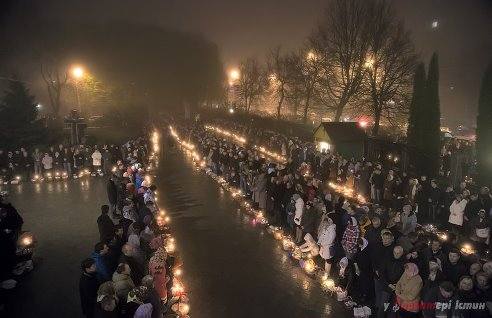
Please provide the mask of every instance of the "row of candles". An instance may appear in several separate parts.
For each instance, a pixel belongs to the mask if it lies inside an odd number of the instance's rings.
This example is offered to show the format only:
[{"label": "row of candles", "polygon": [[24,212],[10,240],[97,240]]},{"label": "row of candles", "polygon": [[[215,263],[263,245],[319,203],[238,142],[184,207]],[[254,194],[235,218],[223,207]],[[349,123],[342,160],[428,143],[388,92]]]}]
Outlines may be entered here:
[{"label": "row of candles", "polygon": [[[357,194],[354,188],[332,182],[331,181],[328,185],[332,190],[342,195],[346,198],[350,199],[358,203],[363,204],[367,204],[367,200],[361,194]],[[217,126],[205,125],[204,128],[217,134],[227,137],[231,138],[237,144],[244,147],[247,143],[246,138],[235,133],[221,128]],[[269,157],[280,163],[286,163],[287,159],[279,154],[263,146],[253,145],[252,148]],[[307,176],[310,173],[307,171],[305,175]]]},{"label": "row of candles", "polygon": [[[232,198],[239,202],[246,214],[252,217],[252,221],[253,225],[260,224],[268,227],[268,232],[272,234],[274,238],[280,242],[283,249],[294,259],[298,261],[300,266],[308,275],[317,277],[323,289],[329,293],[340,292],[344,290],[335,284],[334,280],[329,277],[322,269],[317,266],[311,254],[302,252],[300,248],[296,245],[291,236],[278,227],[270,226],[264,215],[263,211],[254,209],[252,205],[244,199],[243,193],[240,190],[233,187],[223,178],[208,170],[207,173],[225,190],[230,192]],[[367,204],[366,199],[361,195],[356,193],[354,189],[350,187],[332,182],[328,182],[328,186],[334,191],[361,204]],[[170,127],[172,134],[180,144],[193,159],[196,165],[203,169],[206,169],[206,159],[201,157],[195,150],[195,146],[190,143],[182,141],[172,127]],[[439,230],[433,225],[426,225],[424,231],[433,233],[442,241],[446,241],[448,238],[447,232]],[[471,255],[476,253],[472,245],[468,243],[461,245],[461,252],[465,255]],[[213,130],[220,133],[225,130],[215,128],[207,130]],[[231,132],[227,132],[226,136],[231,135],[235,140],[237,135],[233,135]]]},{"label": "row of candles", "polygon": [[302,252],[300,248],[296,245],[291,235],[285,233],[282,228],[270,225],[262,210],[255,209],[251,203],[246,200],[244,195],[241,190],[232,186],[222,177],[210,171],[207,167],[205,158],[201,158],[199,154],[194,150],[196,146],[180,139],[174,128],[170,126],[171,134],[182,147],[186,154],[190,156],[196,165],[206,171],[209,176],[218,183],[221,188],[230,193],[231,197],[241,206],[242,210],[250,219],[252,225],[261,225],[267,227],[267,232],[271,234],[275,240],[279,242],[283,249],[309,276],[314,277],[320,282],[321,286],[326,292],[331,293],[339,292],[343,290],[340,286],[336,286],[335,281],[328,276],[323,269],[317,266],[310,252]]},{"label": "row of candles", "polygon": [[[344,196],[344,197],[360,204],[368,204],[367,199],[362,195],[356,192],[355,188],[333,182],[328,182],[328,187],[332,189],[335,192]],[[246,144],[246,138],[230,131],[228,131],[217,126],[205,125],[205,129],[227,137],[231,137],[235,141],[242,146]],[[277,161],[284,162],[287,160],[276,153],[265,148],[254,145],[253,148],[270,157]],[[437,236],[442,241],[446,241],[448,236],[446,231],[439,231],[435,226],[432,230],[426,232],[431,232]],[[470,243],[466,243],[461,246],[461,252],[466,255],[470,255],[476,252]],[[307,169],[304,175],[309,176],[309,170]]]},{"label": "row of candles", "polygon": [[[172,303],[171,310],[180,318],[189,318],[190,307],[189,302],[185,288],[181,278],[183,273],[181,266],[182,264],[174,264],[172,285],[171,289],[172,299],[168,302]],[[150,137],[152,150],[149,156],[149,165],[146,170],[150,171],[153,167],[158,166],[160,145],[160,135],[158,131],[154,131]],[[155,217],[157,225],[161,227],[168,225],[171,221],[171,219],[164,209],[158,207],[158,192],[154,191],[155,203],[158,208],[158,212]],[[175,238],[168,234],[165,238],[163,244],[168,255],[175,255],[177,251],[176,246]],[[151,180],[150,175],[146,175],[145,179],[149,181]]]},{"label": "row of candles", "polygon": [[[247,141],[246,138],[235,133],[221,128],[216,126],[206,125],[205,124],[204,128],[215,133],[223,136],[228,137],[235,141],[235,142],[241,146],[247,145]],[[273,159],[277,162],[282,163],[286,163],[287,159],[283,156],[263,146],[255,145],[250,146],[255,150]]]}]

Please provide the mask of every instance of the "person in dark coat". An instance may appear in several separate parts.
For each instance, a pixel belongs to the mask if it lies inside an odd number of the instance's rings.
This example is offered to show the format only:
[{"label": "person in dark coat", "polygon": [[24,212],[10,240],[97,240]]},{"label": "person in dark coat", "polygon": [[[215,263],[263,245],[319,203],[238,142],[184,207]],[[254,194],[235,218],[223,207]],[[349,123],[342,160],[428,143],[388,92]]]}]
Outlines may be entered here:
[{"label": "person in dark coat", "polygon": [[383,300],[381,296],[384,288],[383,284],[382,275],[384,264],[384,262],[388,260],[393,257],[394,241],[394,237],[391,231],[384,229],[381,233],[381,238],[382,242],[374,246],[369,245],[371,256],[372,266],[374,273],[374,282],[376,302],[376,306],[382,310],[384,310]]},{"label": "person in dark coat", "polygon": [[[402,246],[395,246],[393,250],[393,255],[390,259],[385,261],[381,267],[380,280],[382,286],[381,297],[380,295],[382,304],[385,304],[391,302],[391,298],[396,288],[397,283],[401,277],[404,271],[404,267],[406,260],[403,256],[404,252]],[[384,317],[384,309],[385,311],[384,305],[378,307],[378,317]]]},{"label": "person in dark coat", "polygon": [[120,317],[116,309],[116,300],[111,296],[105,295],[107,296],[103,296],[102,300],[100,302],[96,303],[94,314],[94,318],[116,318]]},{"label": "person in dark coat", "polygon": [[374,216],[371,221],[371,225],[367,230],[365,233],[365,238],[368,242],[371,247],[379,246],[381,243],[381,231],[383,230],[381,225],[381,221],[379,217],[378,216]]},{"label": "person in dark coat", "polygon": [[92,258],[88,258],[81,262],[81,266],[82,272],[79,281],[79,289],[82,311],[83,315],[88,318],[94,318],[94,311],[96,303],[97,296],[97,292],[99,284],[95,274],[96,272],[96,266],[95,262]]},{"label": "person in dark coat", "polygon": [[355,272],[358,277],[358,288],[357,292],[359,296],[362,303],[364,303],[373,299],[374,293],[374,288],[373,271],[370,253],[367,240],[363,238],[359,238],[358,243],[359,247],[354,259]]},{"label": "person in dark coat", "polygon": [[453,317],[454,305],[455,300],[454,293],[455,289],[452,282],[446,281],[442,281],[439,286],[431,289],[424,294],[422,299],[423,303],[432,304],[439,303],[443,304],[447,304],[451,302],[450,306],[427,306],[423,308],[422,315],[424,318],[445,317]]},{"label": "person in dark coat", "polygon": [[461,260],[460,252],[456,249],[451,249],[448,254],[448,259],[444,262],[443,267],[443,273],[446,279],[447,280],[452,282],[456,287],[461,277],[468,274],[467,268],[465,264]]},{"label": "person in dark coat", "polygon": [[131,276],[132,280],[136,285],[140,283],[145,274],[145,269],[144,265],[138,258],[134,256],[134,248],[129,244],[125,244],[122,248],[122,254],[119,260],[119,263],[123,263],[128,264],[131,270]]},{"label": "person in dark coat", "polygon": [[118,198],[117,193],[117,187],[113,179],[115,177],[111,176],[108,180],[107,185],[107,192],[108,200],[110,204],[110,210],[113,215],[117,214],[116,213],[116,208],[118,200],[116,199]]},{"label": "person in dark coat", "polygon": [[97,222],[99,230],[100,237],[100,241],[103,242],[107,242],[113,238],[115,233],[114,224],[108,214],[109,212],[109,206],[107,205],[102,205],[101,208],[101,215],[98,217]]},{"label": "person in dark coat", "polygon": [[310,202],[309,201],[307,205],[306,203],[306,208],[302,216],[301,223],[301,227],[303,231],[303,236],[308,233],[312,235],[316,240],[317,236],[317,233],[315,233],[315,229],[316,215],[315,209],[312,207],[312,203]]}]

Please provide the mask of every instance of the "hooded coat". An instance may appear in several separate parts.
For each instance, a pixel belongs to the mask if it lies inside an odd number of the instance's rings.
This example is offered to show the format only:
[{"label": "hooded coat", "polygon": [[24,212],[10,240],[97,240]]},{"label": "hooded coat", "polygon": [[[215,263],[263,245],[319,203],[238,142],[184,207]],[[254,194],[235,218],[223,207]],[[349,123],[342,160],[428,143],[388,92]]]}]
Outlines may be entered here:
[{"label": "hooded coat", "polygon": [[112,278],[112,279],[117,296],[121,299],[126,299],[127,296],[130,290],[132,290],[135,286],[129,274],[114,272]]},{"label": "hooded coat", "polygon": [[418,268],[416,264],[412,263],[407,263],[406,265],[407,269],[402,275],[396,284],[395,292],[397,304],[406,311],[413,312],[419,312],[420,292],[422,288],[423,284],[422,280],[418,273]]},{"label": "hooded coat", "polygon": [[449,223],[461,226],[463,225],[463,221],[464,213],[467,203],[468,202],[464,199],[458,202],[455,199],[450,206],[449,211],[450,209],[450,213],[448,221]]},{"label": "hooded coat", "polygon": [[334,255],[333,248],[336,236],[336,226],[330,218],[327,224],[321,227],[318,236],[318,243],[320,246],[319,254],[324,260],[331,259]]},{"label": "hooded coat", "polygon": [[294,223],[299,226],[301,225],[301,222],[304,209],[304,202],[302,198],[301,198],[299,194],[294,194],[293,197],[295,204]]}]

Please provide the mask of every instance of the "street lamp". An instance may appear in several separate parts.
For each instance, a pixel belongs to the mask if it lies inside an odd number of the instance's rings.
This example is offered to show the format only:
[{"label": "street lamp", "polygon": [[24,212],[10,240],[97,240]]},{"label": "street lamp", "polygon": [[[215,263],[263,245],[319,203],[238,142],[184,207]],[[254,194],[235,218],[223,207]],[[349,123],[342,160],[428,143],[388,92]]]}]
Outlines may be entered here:
[{"label": "street lamp", "polygon": [[240,78],[240,71],[236,68],[234,68],[230,70],[228,76],[229,74],[229,85],[232,86],[236,83],[235,82],[239,80]]},{"label": "street lamp", "polygon": [[75,66],[73,67],[72,68],[72,74],[74,78],[79,79],[83,77],[85,72],[83,68],[80,66]]},{"label": "street lamp", "polygon": [[228,82],[229,86],[228,93],[228,99],[230,104],[234,99],[235,101],[235,92],[234,87],[237,83],[241,76],[240,70],[237,68],[233,68],[228,71]]},{"label": "street lamp", "polygon": [[77,101],[77,105],[80,113],[82,113],[82,107],[80,101],[79,86],[78,88],[79,80],[83,77],[85,73],[84,69],[80,66],[73,66],[71,69],[71,73],[74,79],[76,95]]}]

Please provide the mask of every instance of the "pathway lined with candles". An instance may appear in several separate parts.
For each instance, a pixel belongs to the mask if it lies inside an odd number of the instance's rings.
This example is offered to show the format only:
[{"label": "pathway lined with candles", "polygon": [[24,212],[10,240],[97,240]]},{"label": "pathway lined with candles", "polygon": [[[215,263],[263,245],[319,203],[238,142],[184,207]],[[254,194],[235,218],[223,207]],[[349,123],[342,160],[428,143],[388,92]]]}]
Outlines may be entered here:
[{"label": "pathway lined with candles", "polygon": [[[170,132],[189,158],[190,165],[195,169],[188,169],[189,173],[178,172],[183,175],[180,179],[193,183],[191,191],[197,194],[204,191],[209,200],[214,200],[214,190],[210,189],[209,182],[204,182],[201,171],[205,170],[210,177],[219,184],[220,199],[217,204],[218,213],[225,213],[241,222],[243,230],[247,230],[249,236],[251,230],[260,234],[260,240],[254,238],[245,242],[240,238],[245,234],[239,230],[235,229],[236,225],[221,219],[219,223],[224,225],[205,235],[223,235],[225,242],[221,240],[219,244],[220,248],[230,244],[234,248],[224,250],[224,256],[217,256],[221,258],[226,257],[228,266],[239,266],[250,272],[249,263],[259,264],[256,275],[260,275],[275,285],[282,284],[299,288],[303,291],[300,296],[282,304],[281,302],[272,305],[280,306],[303,306],[295,309],[302,315],[294,315],[286,313],[282,315],[275,311],[271,313],[276,316],[283,316],[322,317],[331,313],[343,316],[349,316],[347,312],[339,305],[332,306],[335,300],[328,295],[335,294],[338,289],[333,281],[320,272],[308,254],[303,254],[295,245],[289,235],[285,235],[280,228],[270,226],[262,211],[256,210],[244,199],[240,190],[230,186],[223,178],[214,174],[206,168],[203,159],[192,142],[182,140],[176,128],[170,127]],[[218,217],[214,215],[201,215],[196,221],[184,211],[182,217],[187,218],[187,223],[205,224],[214,228],[216,224],[209,224],[207,219]],[[275,287],[264,284],[261,288],[268,288],[267,298],[286,292],[286,287]],[[233,277],[239,282],[237,288],[241,289],[243,284],[247,286],[251,284],[250,280],[243,277]],[[274,251],[273,255],[265,255],[264,247],[257,250],[258,245],[266,245]],[[247,257],[240,256],[238,260],[233,258],[238,253],[238,249],[247,251]],[[240,291],[231,290],[236,296],[244,294]],[[265,306],[269,300],[265,299],[262,303],[254,305]],[[236,246],[238,238],[245,246]],[[186,263],[195,264],[198,260],[194,259]],[[223,273],[225,277],[230,278],[234,276]],[[228,272],[228,268],[221,266],[222,270]],[[199,297],[193,295],[192,303]],[[183,253],[187,251],[189,247],[183,247]],[[240,263],[243,259],[247,259],[248,263]],[[285,275],[292,276],[286,282]],[[266,234],[271,234],[271,238],[265,238]],[[179,229],[178,234],[187,231]],[[264,294],[265,290],[254,292]],[[198,183],[194,182],[194,179],[201,179]],[[193,304],[195,314],[197,305]],[[314,304],[305,306],[314,300]],[[230,301],[223,301],[226,306]],[[223,203],[227,205],[224,212]],[[288,292],[293,287],[287,287]],[[278,272],[279,265],[282,272]],[[214,249],[218,247],[211,244]]]}]

